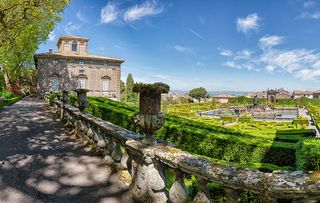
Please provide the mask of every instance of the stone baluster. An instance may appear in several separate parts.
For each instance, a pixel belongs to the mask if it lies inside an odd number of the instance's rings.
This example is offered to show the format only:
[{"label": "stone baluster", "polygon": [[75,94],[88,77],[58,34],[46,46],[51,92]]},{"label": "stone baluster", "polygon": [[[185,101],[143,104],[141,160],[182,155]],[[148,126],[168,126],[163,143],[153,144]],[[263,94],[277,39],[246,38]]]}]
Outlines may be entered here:
[{"label": "stone baluster", "polygon": [[224,190],[226,194],[227,202],[227,203],[231,203],[240,202],[241,200],[240,194],[238,190],[232,188],[224,187]]},{"label": "stone baluster", "polygon": [[89,106],[89,103],[87,99],[87,92],[90,90],[84,89],[78,89],[74,91],[77,93],[77,103],[79,110],[83,112],[85,109],[86,108]]},{"label": "stone baluster", "polygon": [[113,159],[115,163],[116,170],[121,170],[122,166],[121,168],[121,160],[123,156],[123,153],[121,151],[121,147],[120,143],[114,140],[115,146],[114,144],[114,149],[111,154],[111,156]]},{"label": "stone baluster", "polygon": [[114,164],[114,160],[111,155],[115,148],[115,144],[111,135],[110,136],[106,135],[107,140],[106,151],[105,149],[104,160],[105,160],[107,165],[111,165]]},{"label": "stone baluster", "polygon": [[175,181],[171,187],[169,191],[169,195],[170,199],[173,203],[184,203],[188,201],[188,191],[186,186],[184,182],[184,175],[182,171],[178,169],[175,169],[175,174],[176,176]]},{"label": "stone baluster", "polygon": [[94,137],[95,139],[99,139],[95,142],[97,142],[97,146],[102,150],[105,150],[106,146],[106,142],[103,136],[103,134],[98,127],[95,128]]},{"label": "stone baluster", "polygon": [[201,178],[197,178],[198,182],[199,182],[199,186],[198,191],[193,200],[194,203],[210,203],[211,201],[210,194],[207,186],[208,182],[205,180]]},{"label": "stone baluster", "polygon": [[[126,148],[126,150],[128,158],[126,163],[127,169],[132,178],[134,177],[135,171],[137,165],[135,161],[133,160],[133,156],[134,155],[130,154],[130,152],[128,148]],[[125,159],[124,157],[123,159]]]},{"label": "stone baluster", "polygon": [[88,123],[87,122],[87,126],[86,124],[88,130],[86,132],[85,137],[89,142],[90,144],[94,144],[93,138],[94,134],[94,127],[92,126]]}]

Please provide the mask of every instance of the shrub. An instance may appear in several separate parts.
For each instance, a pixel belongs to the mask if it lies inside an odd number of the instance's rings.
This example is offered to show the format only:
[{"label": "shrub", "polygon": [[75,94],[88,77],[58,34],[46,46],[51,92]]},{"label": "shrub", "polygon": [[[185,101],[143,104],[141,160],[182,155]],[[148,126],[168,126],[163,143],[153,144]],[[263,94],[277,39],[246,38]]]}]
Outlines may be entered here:
[{"label": "shrub", "polygon": [[21,99],[23,97],[21,96],[17,96],[19,97],[15,97],[8,99],[4,100],[0,100],[0,109],[4,107],[2,106],[6,106],[11,105],[15,103]]},{"label": "shrub", "polygon": [[240,116],[238,120],[240,122],[249,122],[253,121],[253,117],[251,116]]},{"label": "shrub", "polygon": [[314,139],[307,139],[301,142],[297,149],[297,169],[300,170],[319,170],[320,168],[320,139],[312,138]]},{"label": "shrub", "polygon": [[223,121],[228,122],[232,123],[230,122],[235,122],[236,120],[236,116],[220,116],[220,119]]},{"label": "shrub", "polygon": [[14,96],[13,92],[9,91],[5,91],[5,89],[2,93],[1,91],[0,97],[7,99],[13,98]]},{"label": "shrub", "polygon": [[48,97],[48,101],[50,106],[53,106],[54,102],[54,100],[56,96],[54,93],[50,93],[50,95]]},{"label": "shrub", "polygon": [[309,125],[309,123],[308,118],[294,118],[293,123],[293,124],[308,125]]}]

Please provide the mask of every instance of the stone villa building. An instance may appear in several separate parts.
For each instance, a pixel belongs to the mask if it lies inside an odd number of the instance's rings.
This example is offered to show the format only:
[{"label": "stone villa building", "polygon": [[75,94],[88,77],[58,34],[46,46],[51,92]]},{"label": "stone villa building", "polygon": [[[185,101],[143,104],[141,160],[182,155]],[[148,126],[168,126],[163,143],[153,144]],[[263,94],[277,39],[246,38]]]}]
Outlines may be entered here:
[{"label": "stone villa building", "polygon": [[38,73],[38,85],[37,87],[38,95],[43,97],[46,92],[59,92],[65,89],[71,91],[78,88],[84,88],[89,89],[88,96],[99,96],[112,98],[120,101],[120,88],[121,64],[125,61],[122,59],[104,56],[94,55],[88,53],[88,43],[89,39],[87,38],[72,36],[61,36],[57,42],[58,52],[53,52],[51,48],[47,53],[35,54],[35,62]]}]

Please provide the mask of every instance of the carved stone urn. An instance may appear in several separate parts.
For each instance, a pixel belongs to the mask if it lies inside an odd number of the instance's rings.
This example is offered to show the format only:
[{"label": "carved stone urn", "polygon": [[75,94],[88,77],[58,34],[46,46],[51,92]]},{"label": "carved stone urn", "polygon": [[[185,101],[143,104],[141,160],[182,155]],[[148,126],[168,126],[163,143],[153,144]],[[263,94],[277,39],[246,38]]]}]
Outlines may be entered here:
[{"label": "carved stone urn", "polygon": [[62,92],[62,96],[61,100],[64,104],[67,103],[69,96],[68,97],[69,92],[67,90],[63,90]]},{"label": "carved stone urn", "polygon": [[75,91],[77,94],[77,104],[80,111],[84,111],[86,107],[87,108],[89,106],[89,102],[87,100],[87,92],[89,92],[89,90],[87,89],[76,89]]},{"label": "carved stone urn", "polygon": [[165,120],[165,116],[160,112],[161,106],[161,93],[168,93],[170,87],[166,84],[162,83],[146,84],[139,83],[134,85],[133,90],[135,92],[140,92],[139,112],[134,116],[134,121],[139,127],[145,135],[144,139],[142,140],[143,144],[150,145],[157,143],[152,134],[163,126]]}]

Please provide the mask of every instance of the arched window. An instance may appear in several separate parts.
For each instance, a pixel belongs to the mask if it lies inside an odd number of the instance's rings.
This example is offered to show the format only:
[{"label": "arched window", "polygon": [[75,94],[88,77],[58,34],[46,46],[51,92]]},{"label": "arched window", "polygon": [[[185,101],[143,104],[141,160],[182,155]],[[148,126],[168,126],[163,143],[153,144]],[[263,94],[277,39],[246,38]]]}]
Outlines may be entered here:
[{"label": "arched window", "polygon": [[74,40],[72,43],[72,51],[77,51],[77,42]]}]

